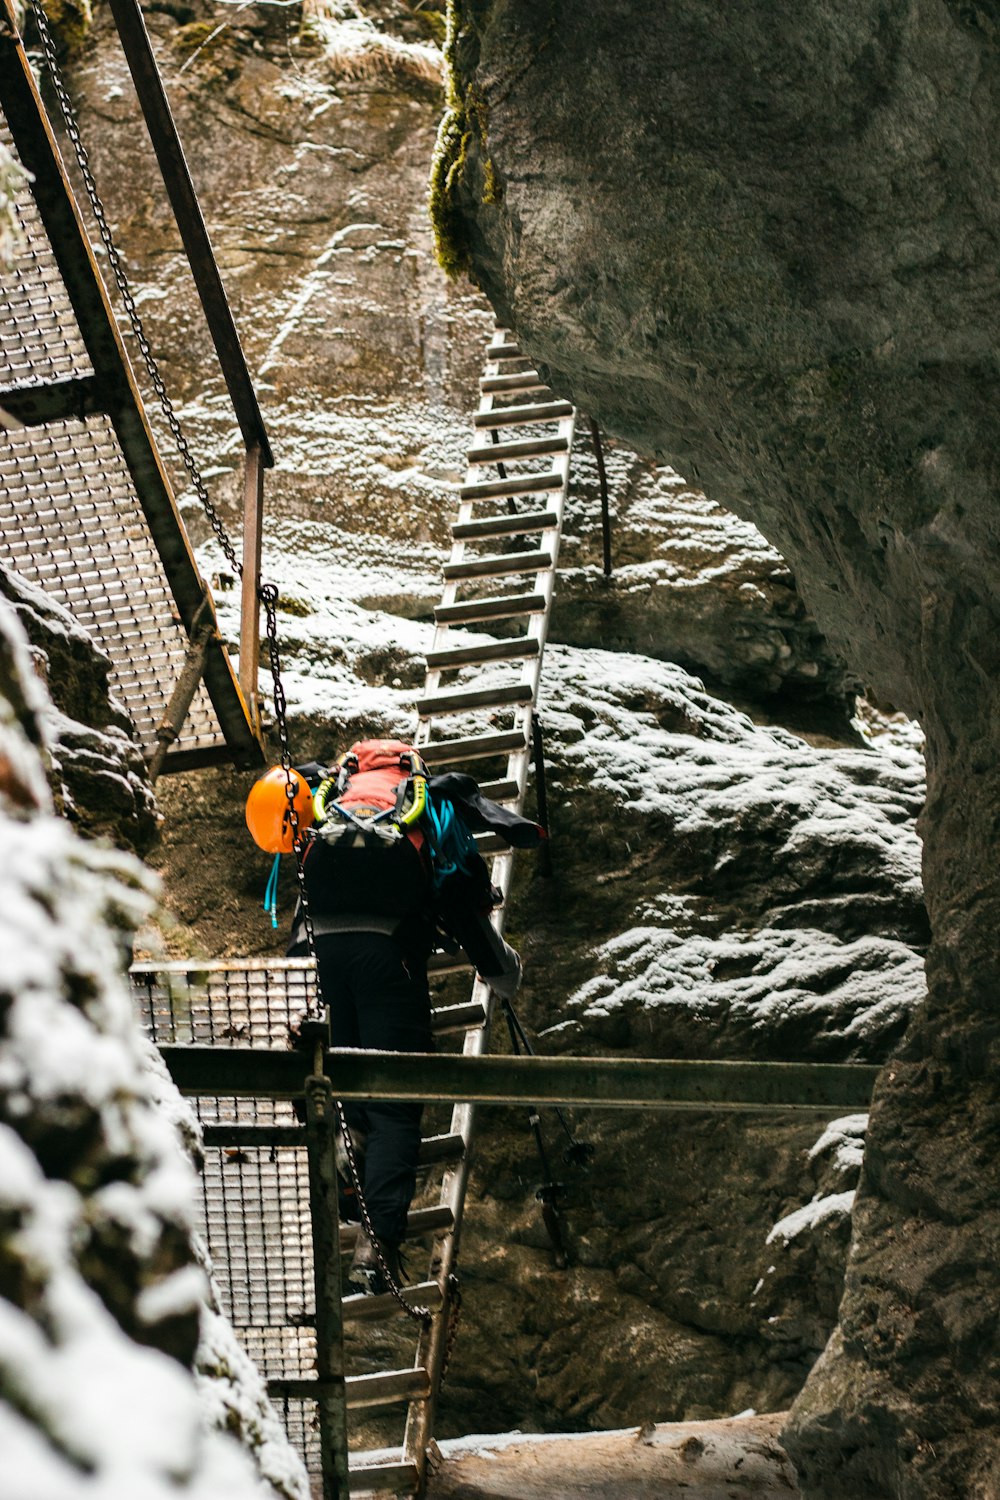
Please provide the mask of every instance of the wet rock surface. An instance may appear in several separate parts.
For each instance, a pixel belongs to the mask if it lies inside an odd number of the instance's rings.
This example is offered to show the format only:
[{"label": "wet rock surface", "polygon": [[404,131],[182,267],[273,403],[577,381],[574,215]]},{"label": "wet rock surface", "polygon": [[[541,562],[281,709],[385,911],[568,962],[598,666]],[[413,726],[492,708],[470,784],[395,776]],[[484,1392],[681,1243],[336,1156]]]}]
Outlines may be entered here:
[{"label": "wet rock surface", "polygon": [[14,573],[0,571],[0,595],[12,605],[32,645],[36,669],[48,688],[43,712],[49,780],[58,811],[82,831],[93,836],[103,836],[138,853],[148,853],[157,836],[156,808],[141,752],[128,718],[109,688],[110,663],[91,638],[60,605]]},{"label": "wet rock surface", "polygon": [[[648,443],[638,415],[660,399],[655,379],[622,417],[607,411],[624,440],[608,445],[616,576],[602,582],[599,483],[582,427],[574,457],[575,485],[542,709],[550,744],[554,879],[522,862],[507,922],[527,961],[521,1012],[539,1046],[600,1053],[882,1060],[920,999],[926,934],[913,821],[922,797],[918,753],[863,744],[844,711],[858,665],[830,649],[799,597],[787,564],[747,521],[736,521],[678,476],[703,429],[686,448]],[[300,49],[281,12],[237,16],[208,47],[162,10],[149,18],[279,458],[269,482],[265,570],[276,582],[296,754],[327,757],[364,731],[409,731],[439,588],[439,569],[491,312],[477,293],[444,282],[432,263],[423,198],[441,97],[424,82],[342,77]],[[526,1126],[497,1111],[485,1113],[463,1249],[466,1313],[439,1419],[443,1435],[520,1426],[565,1431],[783,1407],[794,1398],[836,1319],[856,1158],[825,1168],[824,1119],[688,1114],[642,1118],[610,1112],[576,1122],[598,1149],[589,1173],[559,1166],[571,1269],[556,1269],[534,1193],[541,1179]],[[104,190],[135,268],[149,268],[142,305],[223,515],[236,530],[239,444],[206,372],[210,356],[116,51],[99,21],[74,73]],[[259,908],[268,861],[254,862],[242,823],[245,780],[220,770],[160,783],[166,822],[160,863],[175,921],[164,942],[179,957],[281,951]],[[183,505],[232,638],[239,618],[236,583],[188,496]],[[531,349],[555,371],[560,363],[538,334],[560,310],[529,318],[530,286],[514,310]],[[352,1351],[358,1369],[393,1365],[393,1335],[373,1334]],[[568,380],[566,385],[602,420],[603,385]],[[774,506],[797,517],[786,486],[774,486]],[[804,739],[779,728],[790,703]],[[640,458],[625,444],[642,442],[663,461]],[[281,910],[290,911],[291,872],[284,872]]]},{"label": "wet rock surface", "polygon": [[715,9],[696,1],[654,12],[623,0],[588,13],[515,0],[457,5],[446,227],[454,259],[464,261],[554,383],[622,437],[704,481],[713,498],[754,522],[789,561],[807,604],[854,671],[921,721],[927,735],[929,787],[922,823],[925,883],[932,928],[928,1000],[877,1093],[839,1331],[793,1412],[786,1439],[810,1497],[959,1497],[995,1491],[997,1427],[983,1400],[995,1359],[997,1177],[983,1143],[996,1129],[995,1103],[981,1080],[997,1041],[992,1009],[1000,887],[991,850],[998,802],[995,674],[998,444],[990,412],[995,382],[982,334],[995,320],[996,198],[980,189],[996,177],[997,28],[993,16],[952,5],[746,7],[722,29]]},{"label": "wet rock surface", "polygon": [[[305,1472],[275,1429],[270,1452],[256,1462],[225,1433],[225,1421],[214,1431],[192,1377],[209,1283],[191,1244],[195,1177],[174,1125],[188,1114],[151,1047],[137,1032],[124,972],[128,941],[152,904],[152,880],[136,859],[80,839],[52,806],[39,753],[39,727],[48,717],[44,691],[34,674],[28,643],[8,602],[0,605],[0,824],[4,853],[0,892],[0,1410],[6,1491],[13,1496],[136,1493],[204,1500],[223,1494],[261,1495],[261,1474],[285,1500],[305,1500]],[[259,1382],[229,1378],[230,1400],[259,1431],[267,1425],[267,1399]]]}]

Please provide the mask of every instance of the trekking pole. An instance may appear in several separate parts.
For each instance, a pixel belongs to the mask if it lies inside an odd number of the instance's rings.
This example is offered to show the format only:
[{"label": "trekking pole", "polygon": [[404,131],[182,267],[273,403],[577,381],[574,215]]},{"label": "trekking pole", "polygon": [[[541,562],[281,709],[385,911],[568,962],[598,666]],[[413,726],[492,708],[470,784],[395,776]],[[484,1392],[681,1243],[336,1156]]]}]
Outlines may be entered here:
[{"label": "trekking pole", "polygon": [[[569,1141],[569,1145],[564,1154],[567,1163],[583,1166],[593,1157],[596,1149],[592,1143],[577,1139],[569,1124],[563,1111],[558,1105],[552,1107]],[[515,1053],[519,1053],[519,1042],[529,1057],[537,1055],[510,1000],[503,999],[502,1002]]]},{"label": "trekking pole", "polygon": [[[568,1255],[563,1238],[561,1219],[558,1206],[558,1196],[563,1186],[554,1180],[544,1143],[538,1107],[530,1104],[528,1113],[529,1121],[542,1167],[544,1180],[535,1197],[542,1203],[542,1217],[552,1245],[557,1268],[564,1269],[568,1264]],[[521,1055],[521,1046],[517,1026],[508,1002],[504,999],[503,1006],[511,1042],[515,1055]]]}]

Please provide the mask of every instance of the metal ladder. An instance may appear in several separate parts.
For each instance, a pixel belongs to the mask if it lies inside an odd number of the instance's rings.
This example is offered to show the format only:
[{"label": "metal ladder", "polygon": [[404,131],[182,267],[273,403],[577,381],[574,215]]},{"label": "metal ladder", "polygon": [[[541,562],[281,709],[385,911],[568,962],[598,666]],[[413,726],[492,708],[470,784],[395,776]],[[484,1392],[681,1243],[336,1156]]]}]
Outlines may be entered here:
[{"label": "metal ladder", "polygon": [[[572,405],[550,395],[506,331],[499,329],[490,342],[458,510],[414,737],[431,768],[480,763],[485,795],[520,810],[532,754],[534,715],[567,493],[575,414]],[[229,1096],[196,1101],[204,1132],[203,1226],[226,1310],[284,1412],[289,1435],[303,1448],[316,1483],[332,1484],[314,1416],[329,1359],[310,1268],[326,1258],[329,1226],[317,1224],[307,1168],[307,1132],[284,1100],[247,1095],[234,1068],[225,1085]],[[433,1313],[409,1367],[346,1376],[348,1412],[409,1403],[400,1447],[350,1453],[350,1494],[420,1494],[454,1305],[454,1275],[470,1161],[474,1107],[455,1105],[448,1129],[424,1137],[419,1164],[445,1168],[438,1202],[410,1210],[406,1239],[432,1237],[428,1277],[403,1289],[406,1300]],[[315,1000],[315,973],[310,959],[137,962],[131,972],[138,1010],[153,1040],[160,1044],[287,1050],[288,1030]],[[493,996],[477,978],[468,1000],[433,1007],[434,1036],[459,1035],[466,1056],[487,1051]],[[357,1327],[403,1315],[391,1295],[342,1298],[342,1325],[351,1339]],[[492,834],[476,838],[492,865],[492,882],[508,896],[513,854]],[[431,980],[472,973],[466,959],[439,954],[430,963]],[[350,1253],[359,1232],[355,1224],[340,1225],[338,1250]],[[464,628],[483,625],[508,631],[502,637]]]},{"label": "metal ladder", "polygon": [[[430,767],[507,757],[503,778],[481,784],[485,795],[521,810],[533,744],[533,720],[551,608],[569,477],[576,411],[569,402],[554,399],[506,330],[498,329],[488,349],[465,484],[460,489],[442,600],[437,609],[415,741]],[[426,1146],[449,1154],[438,1206],[411,1214],[414,1231],[435,1231],[431,1257],[434,1280],[414,1289],[414,1301],[429,1295],[436,1305],[430,1327],[419,1339],[413,1370],[397,1374],[420,1382],[410,1400],[401,1454],[395,1463],[359,1452],[351,1460],[351,1493],[420,1492],[447,1343],[451,1296],[470,1162],[475,1107],[465,1104],[454,1107],[449,1133]],[[487,1050],[493,1009],[490,988],[476,976],[467,1010],[464,1055],[479,1055]],[[513,853],[494,835],[478,837],[481,852],[493,857],[492,880],[507,899],[512,875]],[[502,622],[513,632],[501,639],[475,640],[461,627]],[[466,961],[444,959],[431,966],[439,973],[450,965],[468,968]]]}]

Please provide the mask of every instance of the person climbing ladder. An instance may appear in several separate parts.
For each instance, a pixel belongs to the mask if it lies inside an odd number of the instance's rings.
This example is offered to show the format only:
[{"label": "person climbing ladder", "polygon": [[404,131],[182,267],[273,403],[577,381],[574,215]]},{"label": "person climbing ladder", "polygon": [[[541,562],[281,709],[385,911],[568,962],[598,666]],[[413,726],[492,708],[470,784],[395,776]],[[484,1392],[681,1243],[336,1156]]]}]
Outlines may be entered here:
[{"label": "person climbing ladder", "polygon": [[[503,998],[512,999],[520,984],[521,960],[488,919],[498,900],[472,833],[490,830],[517,847],[534,847],[545,835],[543,828],[483,797],[473,777],[455,772],[431,778],[418,750],[396,739],[358,741],[329,768],[314,762],[296,769],[312,796],[311,808],[303,798],[303,827],[312,815],[302,861],[321,999],[329,1009],[332,1046],[415,1052],[433,1051],[427,967],[430,953],[442,943],[460,946],[483,979]],[[384,1266],[397,1284],[401,1277],[400,1250],[416,1180],[422,1104],[380,1100],[345,1108],[364,1197]],[[285,774],[271,772],[255,784],[247,804],[247,823],[261,847],[275,849],[275,822],[289,815]],[[362,1228],[347,1279],[353,1291],[375,1294],[388,1289],[376,1247]],[[296,909],[288,952],[292,957],[310,952],[302,906]]]}]

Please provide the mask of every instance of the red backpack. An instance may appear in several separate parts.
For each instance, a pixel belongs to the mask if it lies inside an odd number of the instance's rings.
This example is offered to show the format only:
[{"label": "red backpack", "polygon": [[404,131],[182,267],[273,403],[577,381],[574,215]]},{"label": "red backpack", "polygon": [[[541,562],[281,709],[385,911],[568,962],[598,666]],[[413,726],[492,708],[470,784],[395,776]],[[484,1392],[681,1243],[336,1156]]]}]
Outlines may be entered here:
[{"label": "red backpack", "polygon": [[356,743],[338,760],[336,772],[321,783],[314,794],[315,825],[303,868],[310,908],[320,915],[374,914],[400,917],[417,913],[429,906],[431,878],[426,838],[420,824],[426,805],[428,771],[417,749],[398,740],[370,740]]}]

